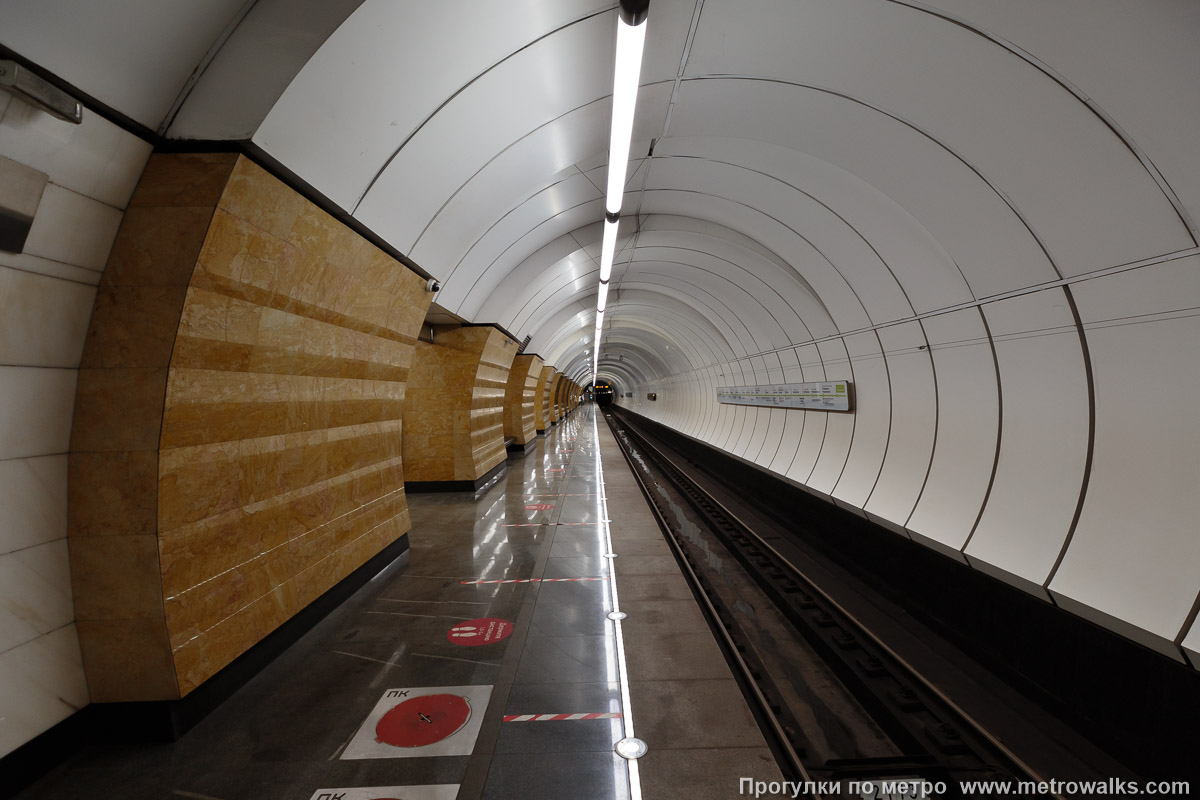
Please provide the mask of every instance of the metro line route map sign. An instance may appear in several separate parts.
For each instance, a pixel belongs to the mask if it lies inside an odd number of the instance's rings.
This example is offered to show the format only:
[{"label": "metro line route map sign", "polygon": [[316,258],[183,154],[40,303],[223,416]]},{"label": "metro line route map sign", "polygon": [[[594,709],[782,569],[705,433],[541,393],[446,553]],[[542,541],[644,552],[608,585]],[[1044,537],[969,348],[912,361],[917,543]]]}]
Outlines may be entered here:
[{"label": "metro line route map sign", "polygon": [[849,381],[838,380],[826,382],[730,387],[720,387],[716,390],[718,402],[739,405],[803,409],[836,412],[848,412],[853,410],[853,385]]}]

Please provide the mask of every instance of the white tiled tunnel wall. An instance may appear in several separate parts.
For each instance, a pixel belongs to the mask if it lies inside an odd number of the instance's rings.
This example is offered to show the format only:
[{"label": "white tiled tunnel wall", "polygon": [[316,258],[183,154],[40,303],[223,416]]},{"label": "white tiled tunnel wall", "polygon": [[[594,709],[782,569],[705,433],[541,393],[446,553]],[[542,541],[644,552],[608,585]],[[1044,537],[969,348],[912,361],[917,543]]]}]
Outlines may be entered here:
[{"label": "white tiled tunnel wall", "polygon": [[55,119],[0,91],[0,155],[50,175],[23,254],[0,252],[0,755],[6,754],[89,703],[75,630],[67,547],[67,462],[77,374],[98,283],[125,207],[151,150],[148,144],[88,111],[78,126]]},{"label": "white tiled tunnel wall", "polygon": [[[1185,256],[1025,294],[978,306],[698,369],[651,383],[621,387],[634,394],[619,404],[771,470],[853,511],[1023,589],[1054,600],[1064,607],[1177,659],[1180,647],[1200,656],[1200,635],[1191,619],[1198,589],[1193,567],[1200,557],[1194,522],[1200,511],[1195,481],[1200,472],[1200,442],[1194,432],[1192,398],[1200,394],[1196,297],[1200,297],[1200,256]],[[857,408],[850,415],[715,404],[717,386],[846,378],[856,383]],[[1088,382],[1083,349],[1067,292],[1076,300],[1090,356],[1095,397],[1095,442],[1088,485],[1079,503],[1088,451]],[[782,368],[763,365],[776,356]]]}]

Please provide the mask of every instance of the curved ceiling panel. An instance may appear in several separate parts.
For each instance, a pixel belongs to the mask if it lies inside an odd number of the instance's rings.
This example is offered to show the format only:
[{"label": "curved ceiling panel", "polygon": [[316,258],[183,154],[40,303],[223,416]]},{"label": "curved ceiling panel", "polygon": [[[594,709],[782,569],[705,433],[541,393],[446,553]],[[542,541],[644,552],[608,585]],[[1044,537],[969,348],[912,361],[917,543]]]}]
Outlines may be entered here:
[{"label": "curved ceiling panel", "polygon": [[[944,13],[972,25],[1052,75],[1116,129],[1121,129],[1129,145],[1159,178],[1196,235],[1196,215],[1200,209],[1200,160],[1195,157],[1195,131],[1200,129],[1200,103],[1183,99],[1195,96],[1195,79],[1200,73],[1200,49],[1196,45],[1200,21],[1200,6],[1194,3],[1180,3],[1173,0],[1146,0],[1137,4],[1136,13],[1123,0],[1059,0],[1051,6],[1037,0],[1007,0],[1003,4],[984,0],[930,0],[923,4],[929,13]],[[1137,131],[1135,140],[1124,131]]]},{"label": "curved ceiling panel", "polygon": [[[811,338],[809,325],[804,320],[806,309],[811,317],[824,311],[802,296],[800,302],[793,302],[784,292],[796,286],[777,275],[759,274],[735,261],[720,258],[701,248],[710,243],[691,236],[692,241],[679,241],[686,238],[678,235],[643,234],[632,260],[624,264],[621,277],[641,278],[653,274],[664,276],[679,276],[678,280],[690,280],[706,284],[710,291],[741,311],[757,310],[763,313],[789,341],[774,346],[782,346],[793,341]],[[822,326],[819,318],[815,322],[819,330]],[[747,259],[751,266],[755,266],[753,259]]]},{"label": "curved ceiling panel", "polygon": [[113,108],[153,130],[163,122],[192,73],[224,31],[241,19],[249,5],[245,0],[213,0],[201,4],[190,0],[109,0],[103,3],[92,0],[0,0],[0,43],[43,66]]},{"label": "curved ceiling panel", "polygon": [[[342,207],[352,211],[389,158],[445,104],[489,72],[534,43],[603,12],[594,0],[519,0],[503,4],[453,0],[418,5],[370,0],[344,23],[299,73],[254,136],[254,140]],[[501,88],[507,97],[519,92],[510,86]],[[419,191],[424,187],[406,187],[406,191]],[[479,119],[479,126],[492,121]]]},{"label": "curved ceiling panel", "polygon": [[759,208],[696,190],[646,189],[641,209],[648,213],[662,213],[695,217],[727,227],[756,240],[785,259],[813,289],[834,320],[839,330],[851,330],[871,325],[871,321],[861,302],[834,264],[810,242],[784,223]]},{"label": "curved ceiling panel", "polygon": [[734,0],[713,0],[705,4],[705,20],[692,47],[687,76],[720,74],[761,76],[794,81],[844,95],[907,120],[976,167],[1030,218],[1065,274],[1076,274],[1141,258],[1187,245],[1191,240],[1162,191],[1124,143],[1083,103],[1043,72],[994,43],[957,24],[900,4],[865,0],[821,0],[799,4],[785,0],[762,0],[752,15]]},{"label": "curved ceiling panel", "polygon": [[728,351],[728,343],[716,328],[683,309],[675,307],[669,302],[635,292],[630,292],[623,312],[603,334],[602,339],[606,349],[610,343],[614,345],[613,355],[620,356],[620,334],[630,331],[641,330],[650,332],[671,344],[670,354],[687,360],[689,370],[723,358]]},{"label": "curved ceiling panel", "polygon": [[[612,55],[609,33],[613,23],[607,14],[576,23],[536,42],[494,67],[453,97],[396,152],[367,191],[356,211],[358,217],[405,251],[444,202],[490,160],[531,131],[611,93]],[[513,86],[521,86],[521,92],[511,92]]]},{"label": "curved ceiling panel", "polygon": [[[582,205],[585,201],[602,199],[605,168],[586,170],[581,164],[607,145],[600,133],[612,111],[607,99],[584,106],[538,127],[522,139],[475,168],[462,185],[452,187],[443,205],[433,210],[412,251],[413,258],[444,279],[455,296],[467,296],[481,276],[515,243],[543,222]],[[670,84],[662,84],[643,93],[639,102],[639,124],[656,131],[661,126],[670,92]],[[559,198],[535,221],[538,212],[526,206],[546,207],[544,195],[565,183],[575,184],[573,199]],[[628,173],[630,186],[641,179],[642,159],[632,157]],[[387,218],[373,221],[364,213],[364,219],[382,232],[388,231],[393,212],[386,211]],[[521,258],[546,242],[526,241]],[[380,182],[392,180],[391,169]],[[603,219],[603,210],[590,218]],[[507,259],[509,268],[520,260]],[[543,228],[541,236],[547,236],[551,228]],[[408,181],[411,176],[402,176],[396,180]]]},{"label": "curved ceiling panel", "polygon": [[970,290],[958,266],[934,236],[892,199],[855,175],[828,162],[805,153],[765,142],[714,137],[681,137],[670,139],[656,149],[656,168],[661,159],[697,159],[736,167],[772,178],[824,207],[872,248],[903,288],[908,300],[921,313],[973,299]]},{"label": "curved ceiling panel", "polygon": [[[721,294],[720,289],[727,289],[728,284],[696,270],[688,270],[685,265],[670,265],[647,262],[637,264],[638,279],[622,281],[621,289],[624,293],[639,290],[653,291],[676,298],[690,307],[703,318],[711,321],[735,340],[742,352],[753,353],[775,346],[784,346],[787,336],[777,324],[772,324],[769,315],[763,314],[760,306],[758,315],[739,314],[729,303],[729,297]],[[752,297],[744,294],[739,299],[744,309],[757,304]],[[614,325],[623,310],[620,305],[614,305],[612,318]],[[656,266],[663,271],[656,272]]]},{"label": "curved ceiling panel", "polygon": [[252,6],[200,75],[193,77],[195,81],[174,118],[168,120],[167,136],[180,139],[248,139],[253,135],[292,80],[330,35],[362,4],[364,0],[257,0]]},{"label": "curved ceiling panel", "polygon": [[850,288],[870,318],[875,323],[912,316],[913,308],[900,284],[874,248],[843,219],[805,193],[769,175],[718,162],[667,157],[654,160],[647,181],[646,192],[660,191],[705,193],[747,208],[753,208],[794,233],[821,256]]},{"label": "curved ceiling panel", "polygon": [[959,266],[977,298],[1060,277],[1039,244],[1003,196],[967,164],[933,140],[903,122],[833,94],[783,83],[758,80],[713,79],[684,82],[672,119],[672,131],[685,136],[714,136],[751,139],[800,150],[850,173],[893,200],[930,232]]}]

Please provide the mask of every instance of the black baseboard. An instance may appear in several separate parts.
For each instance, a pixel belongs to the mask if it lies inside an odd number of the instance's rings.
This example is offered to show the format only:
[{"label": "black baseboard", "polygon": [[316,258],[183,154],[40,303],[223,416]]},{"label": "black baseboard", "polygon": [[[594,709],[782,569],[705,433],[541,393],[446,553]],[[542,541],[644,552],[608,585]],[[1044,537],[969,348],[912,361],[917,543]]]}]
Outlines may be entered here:
[{"label": "black baseboard", "polygon": [[0,798],[11,798],[91,742],[171,742],[183,735],[237,691],[377,574],[409,550],[409,534],[405,533],[288,620],[183,699],[172,701],[91,704],[0,759]]},{"label": "black baseboard", "polygon": [[1200,779],[1200,762],[1196,758],[1195,710],[1200,708],[1200,672],[813,495],[773,472],[625,409],[608,409],[683,452],[696,468],[704,470],[778,522],[807,547],[859,579],[949,641],[977,663],[1148,780]]},{"label": "black baseboard", "polygon": [[514,443],[507,445],[507,451],[510,456],[523,456],[527,454],[532,450],[536,448],[536,440],[532,439],[524,444]]},{"label": "black baseboard", "polygon": [[405,491],[409,493],[476,492],[499,476],[507,467],[507,461],[502,461],[484,475],[474,480],[428,481],[405,481]]},{"label": "black baseboard", "polygon": [[536,432],[537,436],[542,437],[546,436],[547,430],[548,429],[537,429]]}]

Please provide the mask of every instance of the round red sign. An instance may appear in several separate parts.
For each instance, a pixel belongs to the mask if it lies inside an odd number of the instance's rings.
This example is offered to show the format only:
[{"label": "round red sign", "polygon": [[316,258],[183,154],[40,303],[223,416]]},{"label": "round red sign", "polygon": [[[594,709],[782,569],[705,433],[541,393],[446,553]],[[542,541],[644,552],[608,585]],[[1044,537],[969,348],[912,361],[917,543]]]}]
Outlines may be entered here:
[{"label": "round red sign", "polygon": [[463,696],[449,694],[436,694],[417,697],[404,701],[386,712],[376,725],[376,741],[396,747],[420,747],[436,743],[454,734],[465,724],[470,715],[470,705]]},{"label": "round red sign", "polygon": [[447,634],[447,639],[451,642],[462,646],[475,647],[500,641],[510,636],[514,628],[510,621],[498,618],[480,618],[461,623],[451,628]]}]

